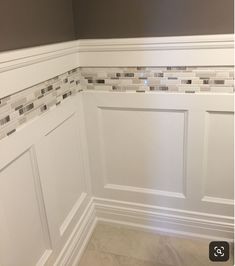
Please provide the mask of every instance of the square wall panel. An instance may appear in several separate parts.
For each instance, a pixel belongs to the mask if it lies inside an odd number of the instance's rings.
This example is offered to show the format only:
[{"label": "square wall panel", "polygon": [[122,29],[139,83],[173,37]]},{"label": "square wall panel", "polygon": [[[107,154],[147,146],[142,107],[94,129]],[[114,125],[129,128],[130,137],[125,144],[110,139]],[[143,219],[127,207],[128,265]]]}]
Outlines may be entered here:
[{"label": "square wall panel", "polygon": [[122,186],[130,189],[148,189],[156,192],[161,191],[172,193],[178,193],[182,195],[185,193],[185,152],[186,146],[187,112],[183,110],[168,110],[128,108],[100,108],[99,112],[101,139],[101,152],[103,160],[103,168],[105,179],[104,181],[106,185],[113,185]]}]

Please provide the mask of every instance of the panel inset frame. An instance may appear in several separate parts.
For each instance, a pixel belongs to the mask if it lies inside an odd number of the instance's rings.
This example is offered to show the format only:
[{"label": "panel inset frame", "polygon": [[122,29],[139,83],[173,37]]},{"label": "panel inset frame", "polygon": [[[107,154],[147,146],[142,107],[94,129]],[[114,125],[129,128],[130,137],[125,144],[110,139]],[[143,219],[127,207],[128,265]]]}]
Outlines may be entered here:
[{"label": "panel inset frame", "polygon": [[[186,186],[187,188],[187,159],[188,127],[188,110],[180,109],[171,109],[149,108],[137,108],[121,107],[117,107],[97,106],[98,118],[99,137],[100,145],[100,151],[101,163],[103,182],[104,189],[107,189],[123,191],[147,194],[152,194],[158,196],[162,196],[176,198],[185,199],[187,195]],[[145,188],[130,186],[111,184],[108,182],[106,170],[106,161],[104,151],[105,144],[104,144],[102,124],[102,111],[104,110],[128,111],[133,111],[160,112],[182,113],[184,116],[184,124],[183,133],[184,131],[183,140],[183,165],[182,174],[183,172],[182,181],[182,193],[174,192],[170,191]]]},{"label": "panel inset frame", "polygon": [[214,196],[206,195],[206,184],[208,172],[208,168],[209,144],[210,124],[210,115],[216,114],[219,115],[234,115],[234,112],[230,111],[222,111],[206,110],[205,113],[205,125],[204,144],[203,163],[203,167],[202,186],[202,196],[201,201],[203,202],[221,204],[230,205],[234,205],[234,199],[231,199],[219,197]]}]

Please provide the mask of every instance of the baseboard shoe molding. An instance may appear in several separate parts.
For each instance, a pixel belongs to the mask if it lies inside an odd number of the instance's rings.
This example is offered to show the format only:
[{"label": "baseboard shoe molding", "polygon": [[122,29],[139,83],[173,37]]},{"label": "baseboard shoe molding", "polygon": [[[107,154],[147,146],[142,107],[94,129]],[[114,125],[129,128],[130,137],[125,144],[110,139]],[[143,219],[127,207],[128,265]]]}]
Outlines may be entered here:
[{"label": "baseboard shoe molding", "polygon": [[93,203],[93,199],[91,199],[88,204],[84,212],[72,233],[54,264],[54,266],[73,266],[77,265],[83,253],[96,225],[97,221],[95,214],[94,206]]},{"label": "baseboard shoe molding", "polygon": [[[113,200],[93,197],[89,202],[83,214],[53,266],[77,266],[89,241],[95,227],[97,223],[104,223],[121,225],[129,228],[167,235],[198,239],[222,240],[230,242],[233,242],[233,217],[228,217],[192,212],[188,212],[177,210],[170,212],[170,208],[165,208],[133,203]],[[174,214],[178,212],[178,216]],[[195,217],[197,213],[199,217]]]},{"label": "baseboard shoe molding", "polygon": [[232,241],[233,237],[233,218],[216,215],[206,215],[202,213],[191,212],[183,212],[175,214],[178,210],[173,210],[171,211],[167,208],[161,208],[157,210],[155,207],[144,209],[142,204],[137,204],[121,202],[106,199],[94,198],[93,201],[97,219],[104,222],[116,223],[141,229],[153,231],[166,234],[181,235],[187,237],[213,239],[221,239],[229,241]]}]

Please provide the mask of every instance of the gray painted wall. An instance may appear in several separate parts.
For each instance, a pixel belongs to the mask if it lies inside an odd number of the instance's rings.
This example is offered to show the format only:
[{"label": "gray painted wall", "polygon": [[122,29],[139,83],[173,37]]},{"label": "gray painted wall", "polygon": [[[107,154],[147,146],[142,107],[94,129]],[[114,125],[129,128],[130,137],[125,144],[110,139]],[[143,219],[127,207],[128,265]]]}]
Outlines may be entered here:
[{"label": "gray painted wall", "polygon": [[22,48],[35,46],[59,42],[67,41],[75,39],[75,34],[72,5],[72,0],[0,0],[0,51]]},{"label": "gray painted wall", "polygon": [[0,3],[0,51],[16,49],[41,45],[72,40],[78,38],[111,38],[134,37],[147,37],[202,34],[212,34],[233,33],[233,0],[2,0]]},{"label": "gray painted wall", "polygon": [[144,37],[169,36],[185,35],[224,34],[233,32],[233,0],[74,0],[74,5],[76,32],[77,38],[103,38]]}]

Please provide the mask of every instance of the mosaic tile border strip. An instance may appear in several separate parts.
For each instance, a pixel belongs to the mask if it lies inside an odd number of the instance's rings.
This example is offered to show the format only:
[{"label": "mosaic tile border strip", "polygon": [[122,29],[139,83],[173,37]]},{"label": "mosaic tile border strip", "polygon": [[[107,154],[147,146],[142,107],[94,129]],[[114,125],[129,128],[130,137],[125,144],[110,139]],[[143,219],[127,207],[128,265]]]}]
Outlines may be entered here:
[{"label": "mosaic tile border strip", "polygon": [[176,92],[188,93],[213,92],[211,93],[223,92],[232,93],[234,86],[234,71],[233,67],[158,67],[130,67],[126,68],[81,68],[81,85],[83,85],[83,89],[98,90],[124,91],[133,90],[138,92],[153,91]]},{"label": "mosaic tile border strip", "polygon": [[76,94],[80,89],[79,85],[80,83],[80,76],[79,69],[75,69],[66,73],[29,88],[17,93],[4,98],[0,99],[0,139],[10,135],[16,131],[21,125],[34,118],[46,112],[52,108],[58,105],[65,99],[72,95]]},{"label": "mosaic tile border strip", "polygon": [[15,132],[21,125],[34,118],[46,112],[52,108],[60,104],[63,100],[76,93],[83,90],[102,90],[114,92],[117,91],[155,92],[160,91],[168,93],[203,93],[207,92],[214,93],[233,93],[234,89],[234,68],[232,67],[142,67],[96,68],[77,68],[58,76],[17,93],[4,98],[0,99],[0,139],[8,136]]}]

